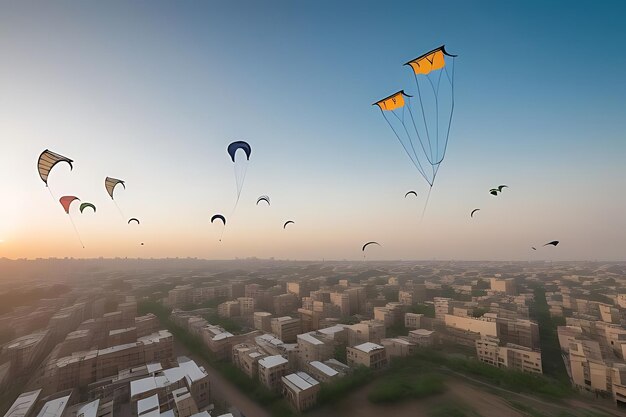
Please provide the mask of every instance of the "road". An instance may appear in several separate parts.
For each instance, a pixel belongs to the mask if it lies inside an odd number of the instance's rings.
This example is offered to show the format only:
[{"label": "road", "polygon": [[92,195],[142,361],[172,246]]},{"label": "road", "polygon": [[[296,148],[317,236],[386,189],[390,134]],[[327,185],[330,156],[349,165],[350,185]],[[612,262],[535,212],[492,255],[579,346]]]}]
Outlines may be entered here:
[{"label": "road", "polygon": [[210,380],[211,397],[227,403],[232,406],[238,409],[247,417],[271,417],[271,414],[265,409],[246,395],[236,386],[226,379],[206,362],[190,353],[181,343],[174,338],[174,351],[176,356],[184,355],[192,359],[205,368],[209,376]]}]

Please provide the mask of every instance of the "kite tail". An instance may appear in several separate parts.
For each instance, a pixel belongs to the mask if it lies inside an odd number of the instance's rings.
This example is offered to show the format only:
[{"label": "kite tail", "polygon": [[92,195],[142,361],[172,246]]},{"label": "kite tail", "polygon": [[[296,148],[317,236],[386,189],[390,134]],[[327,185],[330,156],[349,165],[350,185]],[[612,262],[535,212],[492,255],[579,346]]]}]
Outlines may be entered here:
[{"label": "kite tail", "polygon": [[77,228],[73,221],[72,217],[68,213],[68,216],[76,234],[81,245],[84,250],[85,247],[82,240]]},{"label": "kite tail", "polygon": [[115,200],[113,200],[114,203],[120,215],[125,222],[126,220],[126,218],[123,213],[119,206]]},{"label": "kite tail", "polygon": [[432,184],[429,189],[423,210],[421,216],[420,223],[422,222],[426,211],[431,193],[432,189]]}]

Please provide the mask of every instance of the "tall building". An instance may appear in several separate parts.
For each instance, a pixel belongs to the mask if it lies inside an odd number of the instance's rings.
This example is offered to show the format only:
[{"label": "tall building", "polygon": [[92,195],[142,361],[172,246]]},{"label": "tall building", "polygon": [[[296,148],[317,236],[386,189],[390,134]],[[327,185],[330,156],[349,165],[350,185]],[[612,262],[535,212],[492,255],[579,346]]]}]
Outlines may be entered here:
[{"label": "tall building", "polygon": [[301,327],[299,318],[292,318],[289,316],[283,316],[271,320],[271,326],[272,332],[280,339],[285,342],[290,343],[295,342],[298,334],[301,332]]}]

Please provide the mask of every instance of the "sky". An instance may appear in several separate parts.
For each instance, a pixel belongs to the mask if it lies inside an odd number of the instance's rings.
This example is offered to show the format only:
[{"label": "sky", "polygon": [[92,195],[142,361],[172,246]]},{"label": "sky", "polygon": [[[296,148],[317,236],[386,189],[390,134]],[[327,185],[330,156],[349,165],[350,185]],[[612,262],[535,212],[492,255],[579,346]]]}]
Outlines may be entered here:
[{"label": "sky", "polygon": [[[152,1],[0,2],[0,257],[195,257],[213,259],[256,257],[284,259],[363,259],[362,244],[374,240],[382,245],[368,247],[366,259],[551,260],[624,260],[626,244],[626,53],[625,3],[621,2],[511,1],[264,1]],[[442,44],[455,55],[455,111],[446,155],[422,219],[428,187],[398,143],[373,102],[402,88],[411,93],[415,83],[405,62]],[[252,152],[238,207],[233,165],[225,149],[234,139],[250,142]],[[74,159],[73,171],[61,163],[51,172],[48,191],[36,171],[37,156],[46,148]],[[97,206],[97,212],[80,214],[74,205],[70,213],[86,248],[81,246],[70,221],[58,202],[60,195],[74,195]],[[106,175],[126,180],[126,189],[116,189],[117,208],[103,189]],[[217,212],[227,216],[227,229],[208,221]],[[499,197],[490,196],[487,190],[502,183],[510,186]],[[271,207],[254,204],[263,194],[271,197]],[[562,241],[558,247],[537,247],[553,239]],[[140,218],[141,226],[125,224],[129,217]],[[417,190],[418,198],[403,198],[407,190]],[[473,208],[482,208],[472,220],[469,215]],[[283,230],[285,220],[296,222]]]}]

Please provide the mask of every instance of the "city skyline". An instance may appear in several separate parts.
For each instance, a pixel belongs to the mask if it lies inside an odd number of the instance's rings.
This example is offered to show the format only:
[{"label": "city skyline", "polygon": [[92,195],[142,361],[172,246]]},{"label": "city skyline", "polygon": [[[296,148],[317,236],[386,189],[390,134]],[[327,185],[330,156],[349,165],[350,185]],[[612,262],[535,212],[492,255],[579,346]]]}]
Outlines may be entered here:
[{"label": "city skyline", "polygon": [[[0,257],[160,257],[316,259],[363,259],[362,244],[375,239],[383,246],[369,248],[366,259],[549,260],[623,260],[626,200],[623,162],[626,155],[623,70],[626,58],[618,53],[626,35],[619,17],[625,6],[617,3],[560,6],[535,2],[516,4],[454,2],[450,10],[435,2],[380,4],[372,2],[323,3],[303,5],[275,2],[265,8],[253,1],[214,5],[118,2],[94,5],[32,5],[17,3],[0,5],[0,48],[7,63],[0,68],[0,128],[2,192],[6,202],[0,207]],[[402,63],[443,44],[457,57],[457,102],[446,160],[441,166],[424,218],[420,220],[428,188],[371,103],[400,89],[413,89],[412,75]],[[68,194],[96,204],[96,214],[71,212],[86,247],[82,249],[61,206],[49,194],[36,171],[37,156],[46,148],[75,160],[73,171],[60,164],[50,177],[50,190],[57,197]],[[234,140],[247,140],[253,149],[239,206],[233,211],[236,195],[233,167],[225,147]],[[115,191],[122,217],[103,187],[106,175],[126,180],[126,189]],[[208,222],[216,212],[227,216],[228,224],[220,243],[221,227]],[[500,196],[489,196],[489,189],[502,183],[510,186]],[[265,194],[271,197],[271,206],[255,205],[256,199]],[[130,216],[142,219],[139,228],[126,225]],[[551,240],[561,240],[559,247],[538,247]],[[417,190],[418,199],[403,197],[411,189]],[[597,55],[597,64],[589,63],[590,50]],[[482,208],[472,220],[469,214],[473,208]],[[286,220],[296,223],[283,229]]]}]

